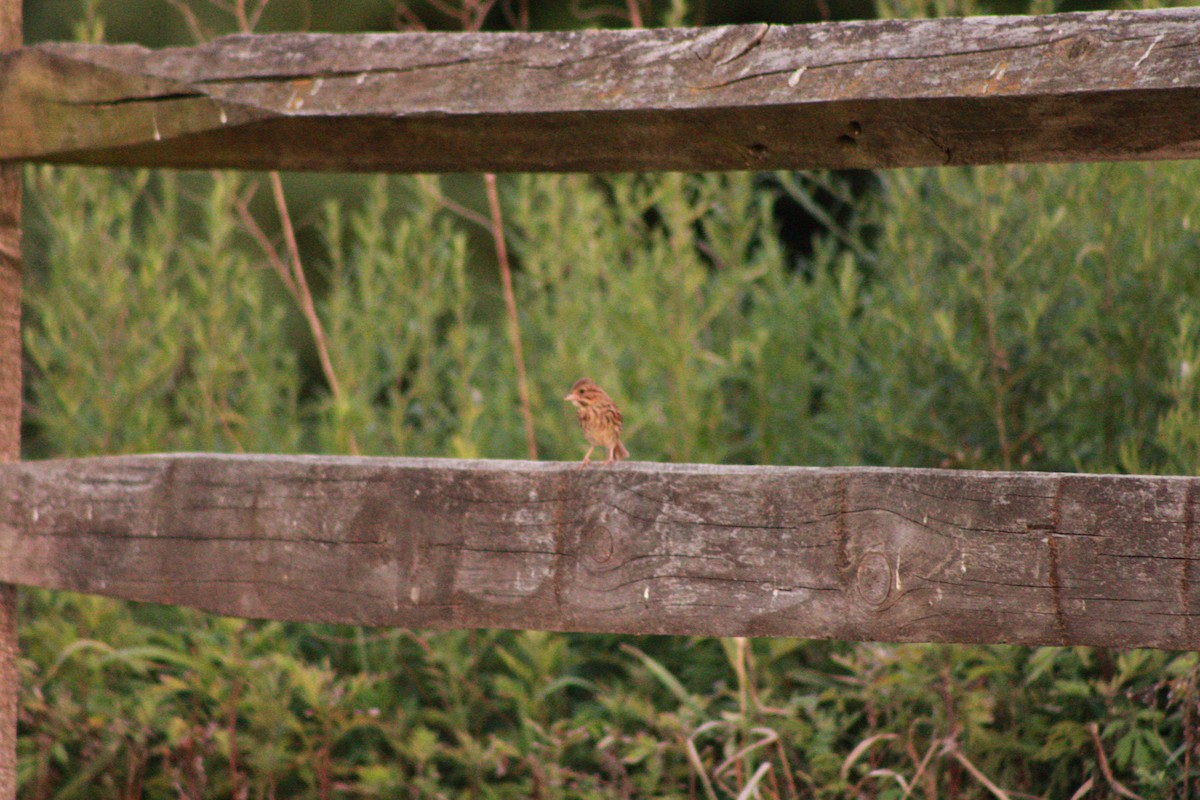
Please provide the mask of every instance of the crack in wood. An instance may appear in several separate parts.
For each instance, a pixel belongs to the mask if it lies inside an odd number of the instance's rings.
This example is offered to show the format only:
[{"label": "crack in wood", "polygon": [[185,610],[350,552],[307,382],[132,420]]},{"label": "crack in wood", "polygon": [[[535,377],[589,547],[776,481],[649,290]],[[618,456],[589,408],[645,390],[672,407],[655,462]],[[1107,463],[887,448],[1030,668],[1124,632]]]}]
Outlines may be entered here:
[{"label": "crack in wood", "polygon": [[728,556],[670,552],[652,552],[627,557],[618,562],[614,562],[614,566],[602,571],[607,572],[625,569],[644,561],[653,560],[657,561],[666,560],[678,560],[688,562],[697,562],[712,561],[724,564],[730,564]]},{"label": "crack in wood", "polygon": [[[954,536],[954,531],[971,530],[960,525],[932,517],[926,514],[920,522],[915,518],[887,506],[865,506],[842,511],[841,516],[848,517],[866,514],[887,514],[903,520],[921,528],[934,536],[945,539],[955,540],[961,537]],[[949,530],[941,530],[928,524],[930,519]],[[1012,533],[1008,529],[993,532]]]},{"label": "crack in wood", "polygon": [[1180,566],[1179,593],[1179,602],[1181,609],[1181,614],[1185,619],[1184,637],[1190,640],[1195,636],[1196,622],[1191,600],[1192,591],[1190,563],[1195,560],[1193,555],[1195,516],[1195,504],[1197,500],[1196,485],[1190,482],[1186,490],[1184,498],[1184,521],[1182,562]]},{"label": "crack in wood", "polygon": [[[543,71],[556,71],[598,60],[611,59],[610,53],[599,53],[594,55],[568,58],[553,62],[537,63],[518,58],[504,57],[467,57],[405,66],[389,67],[368,66],[357,69],[333,70],[318,70],[282,73],[257,73],[241,75],[226,75],[210,78],[202,78],[186,81],[189,86],[230,86],[264,84],[314,83],[320,81],[354,80],[358,86],[365,82],[364,77],[384,77],[408,75],[428,71],[459,67],[494,66]],[[181,80],[168,71],[162,69],[147,73],[150,77],[169,80]],[[205,92],[196,96],[213,97]]]},{"label": "crack in wood", "polygon": [[461,544],[436,542],[431,545],[431,549],[444,549],[464,553],[483,553],[499,555],[532,555],[566,557],[569,553],[553,550],[522,549],[514,548],[494,548],[470,546]]},{"label": "crack in wood", "polygon": [[310,594],[316,593],[368,598],[381,598],[380,594],[353,590],[323,585],[314,585],[308,581],[295,581],[225,578],[198,578],[174,576],[169,576],[156,579],[146,578],[127,578],[111,583],[132,586],[144,585],[199,586],[218,585],[259,586],[269,586],[286,592]]},{"label": "crack in wood", "polygon": [[[166,532],[138,533],[123,529],[109,529],[90,527],[83,529],[64,529],[36,526],[22,532],[24,536],[57,539],[92,540],[101,545],[106,540],[168,542],[201,542],[242,543],[256,546],[295,545],[338,546],[360,547],[378,545],[377,539],[290,538],[277,536],[240,536],[213,534],[206,532],[187,533],[172,531]],[[280,530],[277,525],[273,530]]]},{"label": "crack in wood", "polygon": [[933,577],[933,575],[922,575],[921,579],[925,582],[938,585],[959,587],[964,589],[974,584],[980,585],[1045,590],[1053,587],[1050,582],[1029,582],[1005,580],[990,580],[985,578],[975,577],[955,579],[951,577]]},{"label": "crack in wood", "polygon": [[1175,561],[1186,562],[1200,561],[1200,557],[1189,555],[1170,555],[1150,553],[1123,553],[1101,550],[1097,550],[1096,553],[1101,556],[1120,559],[1132,559],[1142,561],[1160,561],[1171,562]]},{"label": "crack in wood", "polygon": [[658,582],[672,580],[676,581],[683,580],[689,583],[698,582],[713,583],[719,585],[727,584],[752,586],[758,588],[759,593],[769,593],[776,589],[782,592],[796,592],[800,591],[819,592],[842,592],[841,587],[833,586],[807,585],[798,583],[788,584],[789,588],[774,585],[759,578],[740,578],[725,576],[697,575],[690,573],[676,573],[664,572],[638,576],[605,588],[604,592],[617,592],[627,588],[649,582]]},{"label": "crack in wood", "polygon": [[[267,84],[278,83],[285,84],[300,81],[355,79],[364,74],[369,76],[402,75],[429,70],[443,69],[456,66],[484,63],[506,63],[497,59],[458,58],[439,62],[433,62],[402,67],[369,67],[341,70],[316,70],[312,72],[268,74],[261,73],[235,76],[221,76],[210,78],[200,78],[186,81],[190,85],[202,86],[213,85],[237,85],[263,83]],[[165,74],[154,72],[154,78],[178,79]]]},{"label": "crack in wood", "polygon": [[556,504],[560,506],[571,501],[572,497],[571,493],[565,492],[560,496],[529,498],[485,497],[477,497],[458,495],[447,492],[440,492],[441,496],[449,500],[473,504],[530,506]]},{"label": "crack in wood", "polygon": [[[1146,607],[1145,614],[1156,613],[1150,606],[1153,605],[1143,596],[1135,596],[1129,597],[1117,595],[1108,595],[1086,594],[1074,592],[1071,599],[1087,602],[1110,603],[1125,603],[1138,604]],[[1169,612],[1179,616],[1180,612]]]},{"label": "crack in wood", "polygon": [[834,537],[837,545],[837,571],[844,589],[852,585],[851,574],[852,567],[850,553],[850,535],[848,523],[849,517],[848,510],[849,474],[839,473],[835,479],[838,512]]},{"label": "crack in wood", "polygon": [[1065,480],[1060,477],[1056,482],[1056,487],[1051,515],[1053,527],[1044,537],[1044,541],[1047,547],[1049,560],[1049,580],[1054,610],[1054,618],[1055,632],[1060,644],[1065,645],[1070,643],[1063,606],[1062,591],[1059,572],[1059,559],[1056,539],[1057,531],[1060,525],[1061,501]]},{"label": "crack in wood", "polygon": [[[898,62],[925,62],[937,60],[988,55],[1000,53],[1011,53],[1025,50],[1050,49],[1061,43],[1076,40],[1079,35],[1073,34],[1060,38],[1028,43],[950,51],[922,51],[909,55],[887,55],[853,58],[804,64],[805,72],[842,67],[850,67]],[[793,75],[797,69],[792,65],[785,68],[772,69],[740,76],[714,84],[691,87],[698,90],[713,90],[753,80],[783,75]],[[1113,40],[1105,43],[1114,43],[1122,40]]]},{"label": "crack in wood", "polygon": [[57,105],[82,108],[97,108],[117,107],[147,103],[170,102],[180,100],[199,99],[218,100],[205,93],[201,92],[176,92],[141,96],[133,96],[108,99],[101,101],[84,101],[57,99],[48,100]]},{"label": "crack in wood", "polygon": [[760,45],[770,30],[771,27],[769,23],[762,23],[750,40],[742,45],[736,50],[716,62],[716,66],[723,66],[745,56],[748,53],[756,47]]}]

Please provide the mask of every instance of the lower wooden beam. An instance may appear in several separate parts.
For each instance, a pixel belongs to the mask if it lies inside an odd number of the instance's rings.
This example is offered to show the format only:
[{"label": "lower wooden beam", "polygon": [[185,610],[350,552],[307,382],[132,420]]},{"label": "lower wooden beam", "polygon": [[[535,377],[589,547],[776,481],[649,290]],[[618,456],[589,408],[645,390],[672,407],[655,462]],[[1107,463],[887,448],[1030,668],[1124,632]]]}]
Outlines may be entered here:
[{"label": "lower wooden beam", "polygon": [[0,580],[196,608],[236,616],[427,628],[495,627],[658,634],[820,637],[850,640],[989,642],[1200,648],[1200,580],[1194,543],[1200,479],[1187,478],[893,469],[727,467],[638,463],[581,469],[558,463],[217,455],[202,454],[62,460],[0,465]]}]

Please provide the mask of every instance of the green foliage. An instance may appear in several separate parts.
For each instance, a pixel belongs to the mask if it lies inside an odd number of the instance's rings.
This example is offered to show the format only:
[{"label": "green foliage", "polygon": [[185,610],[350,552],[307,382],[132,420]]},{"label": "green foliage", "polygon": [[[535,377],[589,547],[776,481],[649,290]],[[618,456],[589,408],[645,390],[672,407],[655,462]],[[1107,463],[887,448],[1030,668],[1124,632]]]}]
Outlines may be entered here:
[{"label": "green foliage", "polygon": [[352,436],[367,454],[443,454],[451,442],[454,456],[476,456],[473,427],[481,414],[481,397],[474,384],[486,351],[481,331],[468,323],[468,295],[465,276],[466,240],[437,202],[430,178],[416,183],[405,207],[395,206],[388,181],[381,177],[370,180],[362,206],[344,215],[338,202],[326,202],[320,227],[329,252],[328,292],[320,309],[329,333],[331,359],[346,395],[341,407],[331,396],[318,413],[313,445],[323,452],[348,452]]},{"label": "green foliage", "polygon": [[1193,405],[1178,377],[1189,354],[1186,326],[1200,286],[1195,271],[1184,267],[1200,256],[1195,235],[1188,231],[1198,207],[1187,186],[1197,175],[1193,164],[1171,165],[1103,165],[897,172],[886,175],[878,248],[880,283],[863,302],[870,326],[867,363],[876,366],[868,408],[876,426],[877,451],[863,455],[873,462],[1102,471],[1119,469],[1195,471],[1197,464],[1165,449],[1167,414],[1188,415]]},{"label": "green foliage", "polygon": [[[937,465],[1194,472],[1200,452],[1199,317],[1193,164],[898,171],[882,175],[876,192],[858,200],[833,176],[522,176],[502,187],[539,442],[548,457],[576,459],[582,446],[561,393],[588,372],[620,399],[629,420],[628,441],[637,458],[764,463]],[[1008,790],[1069,797],[1089,778],[1101,796],[1112,789],[1099,759],[1123,786],[1146,797],[1169,797],[1192,768],[1200,671],[1195,655],[1158,652],[577,636],[492,631],[417,633],[247,622],[63,594],[25,592],[20,783],[27,798],[247,796],[722,797],[989,797],[984,779]],[[32,441],[46,455],[178,449],[346,452],[513,457],[524,450],[510,354],[488,276],[477,269],[465,222],[447,212],[435,178],[365,180],[359,204],[327,204],[312,224],[324,242],[317,303],[343,396],[339,405],[312,363],[309,331],[290,296],[234,221],[243,178],[157,175],[47,168],[30,169],[32,280],[27,295]],[[857,209],[841,223],[827,215],[807,255],[790,254],[777,234],[774,208],[786,196],[818,211],[817,192],[839,194]]]},{"label": "green foliage", "polygon": [[[217,177],[203,197],[185,200],[171,174],[98,172],[47,167],[28,170],[33,237],[33,279],[27,291],[26,354],[36,371],[31,384],[31,422],[40,430],[33,447],[72,455],[177,450],[295,451],[299,445],[296,351],[279,345],[286,339],[285,309],[270,275],[253,265],[239,246],[231,201],[241,181],[227,174]],[[200,233],[184,234],[182,220],[196,216]]]}]

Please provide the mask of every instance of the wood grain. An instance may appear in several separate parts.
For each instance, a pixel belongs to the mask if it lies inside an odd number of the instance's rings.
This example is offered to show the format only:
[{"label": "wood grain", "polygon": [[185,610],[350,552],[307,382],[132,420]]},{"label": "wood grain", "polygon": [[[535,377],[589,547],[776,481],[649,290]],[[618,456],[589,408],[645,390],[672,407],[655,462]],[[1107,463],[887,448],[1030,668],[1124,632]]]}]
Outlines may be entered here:
[{"label": "wood grain", "polygon": [[54,44],[33,46],[0,58],[0,159],[199,168],[464,172],[857,168],[994,163],[1195,158],[1200,144],[1200,8],[1147,11],[773,26],[491,34],[411,33],[404,34],[236,36],[195,47],[151,51],[139,47]]},{"label": "wood grain", "polygon": [[558,463],[219,455],[200,454],[28,462],[0,466],[0,580],[192,607],[237,616],[428,628],[496,627],[629,633],[815,637],[851,640],[992,642],[1198,648],[1200,593],[1193,540],[1200,479],[929,470],[766,468],[634,463],[580,470]]}]

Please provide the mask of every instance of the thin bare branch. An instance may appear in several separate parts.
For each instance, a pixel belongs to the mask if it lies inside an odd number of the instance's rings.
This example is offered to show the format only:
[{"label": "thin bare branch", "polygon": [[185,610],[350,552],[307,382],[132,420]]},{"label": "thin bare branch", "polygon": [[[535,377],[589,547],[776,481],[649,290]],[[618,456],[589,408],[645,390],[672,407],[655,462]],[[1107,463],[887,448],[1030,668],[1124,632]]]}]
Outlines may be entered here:
[{"label": "thin bare branch", "polygon": [[427,4],[437,11],[444,15],[461,20],[462,8],[457,8],[441,0],[426,0]]},{"label": "thin bare branch", "polygon": [[293,298],[299,301],[299,291],[286,264],[280,256],[275,246],[249,210],[249,203],[257,189],[257,184],[252,184],[247,192],[234,200],[235,208],[243,225],[259,245],[269,263]]},{"label": "thin bare branch", "polygon": [[582,21],[590,22],[606,18],[628,21],[628,11],[618,6],[601,5],[591,8],[584,8],[581,0],[571,0],[569,6],[572,15]]},{"label": "thin bare branch", "polygon": [[246,0],[235,0],[233,11],[239,30],[243,33],[249,33],[253,30],[246,13]]},{"label": "thin bare branch", "polygon": [[[248,26],[250,30],[256,29],[264,12],[269,4],[270,0],[260,0],[253,12],[249,15]],[[301,27],[307,27],[307,24]]]},{"label": "thin bare branch", "polygon": [[[934,738],[930,744],[924,756],[920,761],[916,771],[911,778],[909,785],[902,796],[900,800],[907,800],[913,789],[915,789],[918,783],[924,776],[925,771],[936,750],[941,743],[938,739]],[[910,728],[910,740],[909,745],[911,750],[911,725]]]},{"label": "thin bare branch", "polygon": [[393,24],[398,30],[427,32],[427,27],[422,19],[404,2],[397,2],[394,7],[394,19]]},{"label": "thin bare branch", "polygon": [[778,732],[770,728],[762,727],[756,727],[750,732],[758,734],[762,737],[743,747],[731,755],[712,772],[715,778],[733,766],[745,756],[757,749],[774,743],[779,740]]},{"label": "thin bare branch", "polygon": [[855,762],[869,749],[877,742],[891,740],[899,738],[897,733],[882,733],[868,737],[857,744],[851,751],[844,760],[839,772],[841,778],[844,782],[849,775],[849,771]]},{"label": "thin bare branch", "polygon": [[716,721],[710,721],[696,729],[693,734],[684,740],[686,753],[690,764],[699,777],[708,800],[718,800],[717,796],[694,741],[703,731],[712,726],[722,724]]},{"label": "thin bare branch", "polygon": [[518,0],[516,9],[513,8],[512,0],[503,0],[502,9],[506,19],[514,30],[527,31],[530,29],[530,15],[529,0]]},{"label": "thin bare branch", "polygon": [[1083,800],[1092,790],[1094,783],[1094,778],[1090,777],[1075,791],[1069,800]]},{"label": "thin bare branch", "polygon": [[[292,269],[292,277],[295,283],[297,299],[312,334],[322,370],[335,403],[341,405],[344,399],[329,353],[328,343],[305,276],[290,214],[286,201],[279,172],[271,171],[270,178],[276,207],[279,215]],[[359,450],[354,434],[350,431],[349,444],[352,455],[359,455]]]},{"label": "thin bare branch", "polygon": [[197,43],[207,41],[212,38],[211,34],[202,24],[189,5],[185,0],[167,0],[168,3],[178,11],[183,17],[186,25],[193,38]]},{"label": "thin bare branch", "polygon": [[234,3],[232,0],[208,0],[209,5],[229,15],[233,15],[236,13]]},{"label": "thin bare branch", "polygon": [[448,210],[466,220],[475,223],[491,233],[493,229],[492,221],[488,217],[465,206],[451,199],[439,190],[431,193],[436,201]]},{"label": "thin bare branch", "polygon": [[1102,745],[1097,723],[1089,722],[1086,727],[1091,735],[1093,741],[1101,771],[1112,790],[1121,796],[1135,800],[1145,800],[1141,796],[1131,791],[1115,778]]},{"label": "thin bare branch", "polygon": [[748,800],[755,796],[755,792],[758,784],[771,768],[772,766],[770,762],[763,762],[750,779],[742,790],[737,796],[737,800]]},{"label": "thin bare branch", "polygon": [[470,30],[476,31],[481,30],[491,9],[495,6],[497,0],[472,0],[471,4],[473,13]]},{"label": "thin bare branch", "polygon": [[644,26],[639,0],[627,0],[627,8],[631,27],[636,28],[643,28]]},{"label": "thin bare branch", "polygon": [[512,350],[517,372],[518,388],[521,410],[524,421],[529,459],[537,460],[537,449],[524,360],[522,350],[520,331],[510,264],[505,239],[501,211],[494,173],[488,173],[484,176],[491,216],[491,228],[496,252],[500,268]]},{"label": "thin bare branch", "polygon": [[892,778],[904,792],[904,796],[908,796],[911,791],[912,787],[905,779],[902,775],[893,770],[884,768],[878,768],[872,770],[867,774],[866,778]]},{"label": "thin bare branch", "polygon": [[799,794],[796,784],[794,771],[782,740],[777,740],[775,744],[776,746],[776,753],[783,768],[783,774],[788,792],[788,796],[790,800],[798,800]]},{"label": "thin bare branch", "polygon": [[461,30],[466,31],[480,31],[487,17],[497,0],[461,0],[456,4],[443,0],[426,0],[427,4],[442,14],[456,20]]},{"label": "thin bare branch", "polygon": [[1011,800],[1009,794],[995,784],[990,779],[959,751],[956,744],[951,743],[949,753],[957,761],[978,781],[994,795],[999,800]]}]

